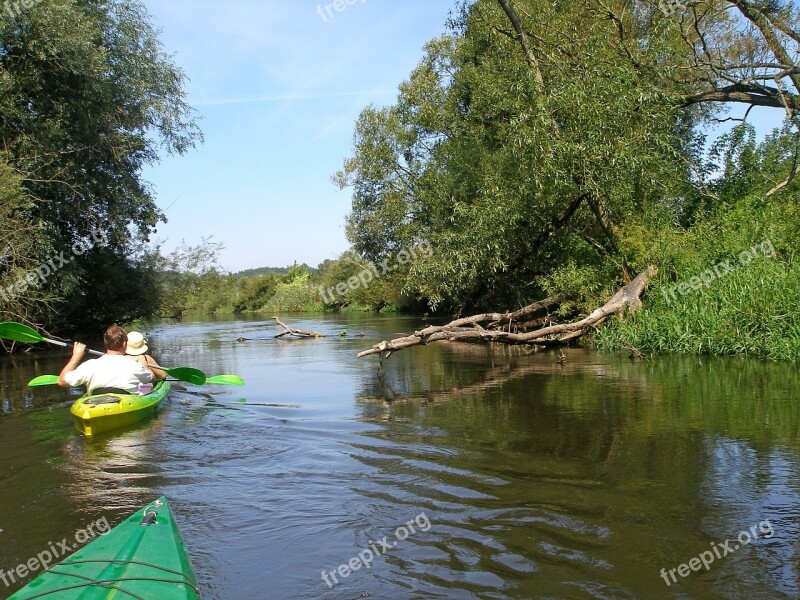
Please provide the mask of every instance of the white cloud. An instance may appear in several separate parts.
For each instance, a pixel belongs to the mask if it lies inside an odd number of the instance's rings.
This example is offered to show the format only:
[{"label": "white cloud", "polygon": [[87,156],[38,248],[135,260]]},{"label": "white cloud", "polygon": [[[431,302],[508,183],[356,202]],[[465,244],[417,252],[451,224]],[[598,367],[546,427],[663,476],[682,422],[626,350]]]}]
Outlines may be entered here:
[{"label": "white cloud", "polygon": [[377,97],[391,97],[397,94],[395,90],[363,90],[361,91],[327,92],[315,93],[299,93],[269,94],[253,96],[235,97],[192,100],[191,104],[195,106],[207,106],[233,104],[244,104],[279,101],[294,101],[328,99],[335,98],[358,97],[376,98]]}]

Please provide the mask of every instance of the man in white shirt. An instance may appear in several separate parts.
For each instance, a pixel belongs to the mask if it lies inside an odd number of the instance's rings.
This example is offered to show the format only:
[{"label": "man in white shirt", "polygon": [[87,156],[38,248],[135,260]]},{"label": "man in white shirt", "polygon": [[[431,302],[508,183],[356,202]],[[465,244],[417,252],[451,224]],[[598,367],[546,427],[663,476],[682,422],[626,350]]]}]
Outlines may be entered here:
[{"label": "man in white shirt", "polygon": [[73,347],[73,355],[60,374],[58,384],[63,387],[85,385],[90,394],[115,393],[137,393],[139,383],[148,383],[156,379],[152,370],[126,357],[127,335],[123,328],[115,325],[108,328],[104,335],[106,354],[97,359],[89,360],[81,364],[82,359],[86,351],[86,345],[76,342]]}]

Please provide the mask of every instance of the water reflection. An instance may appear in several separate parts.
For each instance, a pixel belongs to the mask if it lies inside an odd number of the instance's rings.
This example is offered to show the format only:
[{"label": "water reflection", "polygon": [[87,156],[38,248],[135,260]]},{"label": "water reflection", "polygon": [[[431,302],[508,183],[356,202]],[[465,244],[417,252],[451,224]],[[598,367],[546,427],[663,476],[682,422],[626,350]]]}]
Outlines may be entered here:
[{"label": "water reflection", "polygon": [[[508,363],[499,365],[489,350],[450,346],[435,360],[401,361],[365,387],[359,395],[364,417],[386,424],[379,436],[395,443],[381,446],[387,472],[430,471],[432,481],[422,484],[427,493],[460,498],[470,524],[497,553],[512,547],[496,513],[484,522],[475,517],[485,505],[518,506],[545,511],[534,515],[514,513],[515,528],[529,522],[522,544],[529,574],[513,595],[571,596],[565,585],[573,585],[587,593],[623,597],[647,597],[669,593],[652,578],[661,567],[673,568],[708,549],[711,542],[728,539],[766,518],[779,521],[784,533],[751,545],[717,571],[682,581],[681,592],[704,597],[711,593],[729,597],[797,597],[798,563],[795,542],[798,538],[797,452],[798,413],[791,399],[797,376],[785,378],[784,366],[753,362],[664,359],[650,364],[599,356],[578,350],[567,353],[567,363],[512,353]],[[428,445],[437,449],[430,464],[417,460],[419,449]],[[715,476],[729,481],[712,491],[704,479]],[[487,488],[473,483],[478,472],[494,483]],[[454,545],[450,565],[466,551]],[[750,461],[730,461],[732,449]],[[783,457],[784,469],[770,457],[776,453]],[[403,439],[410,444],[408,452],[396,444]],[[618,585],[622,571],[629,585]],[[769,494],[755,488],[767,485]],[[465,467],[469,477],[459,477]]]},{"label": "water reflection", "polygon": [[[0,361],[7,415],[0,417],[0,567],[13,567],[37,552],[48,539],[61,539],[89,520],[106,515],[112,524],[161,493],[171,498],[206,598],[354,598],[366,593],[371,597],[512,598],[792,598],[798,596],[800,410],[794,398],[799,376],[791,366],[752,361],[666,358],[645,362],[574,349],[561,365],[555,355],[494,346],[439,344],[396,353],[380,367],[376,359],[356,360],[354,354],[383,338],[418,327],[416,320],[339,315],[283,319],[294,326],[333,334],[325,340],[275,340],[276,326],[264,319],[192,321],[148,332],[154,353],[164,364],[200,367],[209,374],[237,373],[249,383],[243,388],[178,386],[156,419],[90,440],[76,434],[69,423],[64,390],[27,390],[23,384],[33,376],[59,370],[64,357]],[[776,532],[668,588],[658,573],[674,567],[767,518]],[[319,574],[342,564],[424,510],[432,528],[410,536],[372,563],[329,588]],[[366,332],[366,338],[337,337],[341,329]]]}]

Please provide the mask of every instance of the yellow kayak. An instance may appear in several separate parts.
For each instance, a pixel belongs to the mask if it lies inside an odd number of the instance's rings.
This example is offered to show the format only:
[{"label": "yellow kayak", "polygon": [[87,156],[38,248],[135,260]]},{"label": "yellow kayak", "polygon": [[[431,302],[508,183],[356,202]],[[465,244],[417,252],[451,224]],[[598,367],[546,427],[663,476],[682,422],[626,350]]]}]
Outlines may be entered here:
[{"label": "yellow kayak", "polygon": [[153,414],[162,400],[166,397],[172,387],[168,381],[160,381],[153,387],[152,391],[145,395],[131,394],[115,394],[89,395],[83,396],[74,402],[71,409],[76,428],[85,435],[89,436],[118,428],[138,422]]}]

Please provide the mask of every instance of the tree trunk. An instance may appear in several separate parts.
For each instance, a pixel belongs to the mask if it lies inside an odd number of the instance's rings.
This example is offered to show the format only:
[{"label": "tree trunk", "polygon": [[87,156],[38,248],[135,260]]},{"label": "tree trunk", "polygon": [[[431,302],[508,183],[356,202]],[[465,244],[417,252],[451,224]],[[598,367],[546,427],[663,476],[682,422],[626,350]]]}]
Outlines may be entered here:
[{"label": "tree trunk", "polygon": [[[576,322],[551,325],[531,331],[512,330],[515,316],[528,316],[559,304],[562,299],[555,297],[532,304],[512,313],[487,313],[459,319],[442,326],[430,326],[411,335],[389,341],[383,341],[358,354],[358,358],[378,353],[387,358],[394,351],[410,347],[444,340],[451,341],[493,342],[509,344],[531,344],[545,346],[555,346],[567,344],[603,322],[610,316],[616,314],[633,313],[642,306],[640,298],[649,280],[657,274],[656,268],[651,266],[618,291],[609,301],[586,317]],[[487,323],[485,328],[479,323]]]}]

